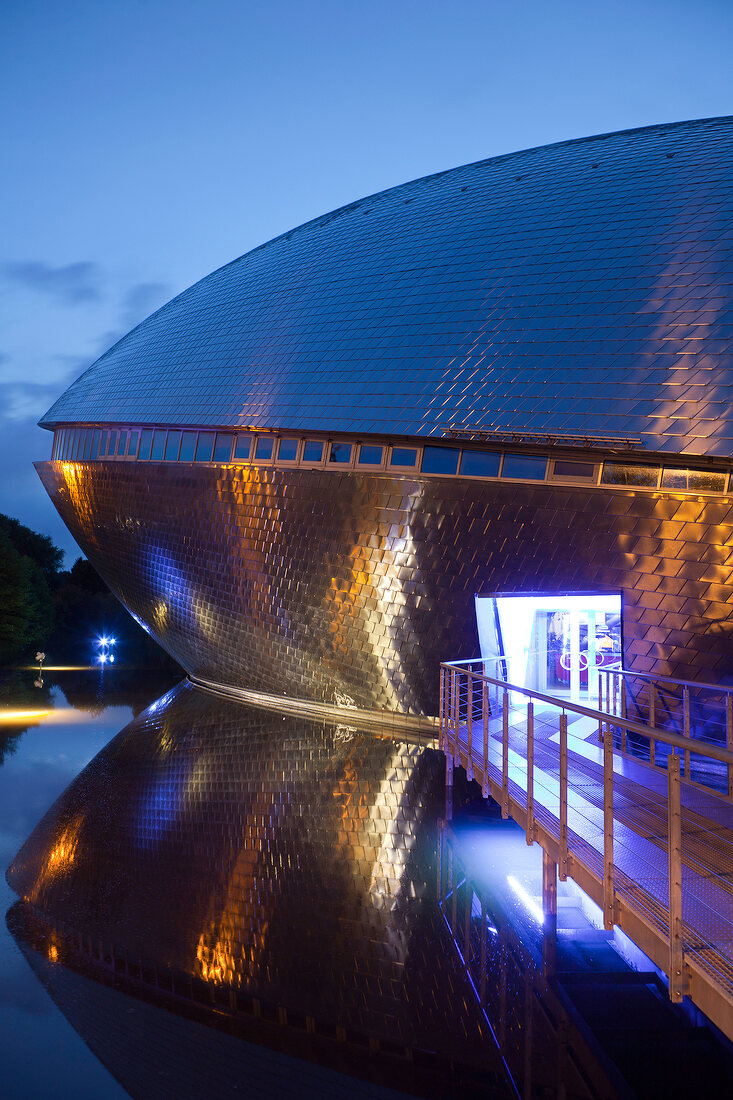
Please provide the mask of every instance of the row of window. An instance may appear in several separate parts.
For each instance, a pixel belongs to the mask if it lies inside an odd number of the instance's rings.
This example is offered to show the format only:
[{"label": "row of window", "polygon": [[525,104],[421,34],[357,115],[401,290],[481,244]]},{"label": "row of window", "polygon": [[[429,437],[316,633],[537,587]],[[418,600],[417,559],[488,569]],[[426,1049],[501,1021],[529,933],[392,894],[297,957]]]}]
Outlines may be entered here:
[{"label": "row of window", "polygon": [[460,448],[430,444],[411,446],[319,440],[266,433],[126,427],[122,428],[66,428],[55,431],[52,458],[61,460],[124,459],[159,461],[274,464],[289,466],[348,468],[420,472],[426,474],[533,481],[552,481],[722,494],[728,486],[727,472],[650,466],[619,462],[600,462]]}]

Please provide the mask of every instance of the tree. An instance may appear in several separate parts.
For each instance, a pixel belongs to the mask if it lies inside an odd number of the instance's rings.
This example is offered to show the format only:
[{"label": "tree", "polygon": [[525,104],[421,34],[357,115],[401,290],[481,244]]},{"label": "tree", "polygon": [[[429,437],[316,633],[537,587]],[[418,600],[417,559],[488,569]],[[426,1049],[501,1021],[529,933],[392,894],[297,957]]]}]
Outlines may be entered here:
[{"label": "tree", "polygon": [[50,590],[42,568],[29,557],[18,552],[2,529],[0,529],[0,664],[6,664],[20,656],[32,647],[44,645],[53,626],[53,608]]},{"label": "tree", "polygon": [[36,533],[13,518],[0,514],[0,534],[4,535],[19,554],[30,559],[41,569],[47,581],[51,584],[56,580],[63,564],[63,551],[54,545],[50,537]]}]

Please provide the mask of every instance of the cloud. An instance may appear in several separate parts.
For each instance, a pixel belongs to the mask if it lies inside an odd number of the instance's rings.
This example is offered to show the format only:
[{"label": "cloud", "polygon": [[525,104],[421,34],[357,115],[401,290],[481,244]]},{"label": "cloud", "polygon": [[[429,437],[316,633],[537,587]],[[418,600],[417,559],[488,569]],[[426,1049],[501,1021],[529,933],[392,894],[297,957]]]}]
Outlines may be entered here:
[{"label": "cloud", "polygon": [[124,298],[122,311],[121,322],[127,332],[168,300],[170,291],[166,283],[155,282],[142,282],[132,286],[127,292]]},{"label": "cloud", "polygon": [[38,377],[17,377],[4,381],[0,381],[0,431],[7,422],[30,418],[36,421],[82,372],[89,365],[89,361],[76,356],[55,356],[54,359],[61,364],[61,370],[47,371],[45,380],[41,372]]},{"label": "cloud", "polygon": [[90,261],[81,261],[63,266],[56,267],[39,261],[26,261],[5,264],[2,269],[4,276],[10,281],[50,297],[64,305],[75,305],[81,303],[101,300],[101,274],[98,265]]},{"label": "cloud", "polygon": [[97,340],[98,354],[103,354],[148,316],[167,301],[170,295],[170,290],[167,284],[159,282],[142,282],[132,285],[123,296],[121,302],[119,326],[105,331]]},{"label": "cloud", "polygon": [[[0,513],[12,516],[36,531],[50,535],[54,542],[65,551],[69,563],[81,554],[42,486],[33,465],[33,461],[49,459],[51,451],[52,437],[50,433],[37,427],[35,416],[22,419],[0,419],[0,468],[3,472],[0,481]],[[0,395],[0,409],[4,399]]]}]

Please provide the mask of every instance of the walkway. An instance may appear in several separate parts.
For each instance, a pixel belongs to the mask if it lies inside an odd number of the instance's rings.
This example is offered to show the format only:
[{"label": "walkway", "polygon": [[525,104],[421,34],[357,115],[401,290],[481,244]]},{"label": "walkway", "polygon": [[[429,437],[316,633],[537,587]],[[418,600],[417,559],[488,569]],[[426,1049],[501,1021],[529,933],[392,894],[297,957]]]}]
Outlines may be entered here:
[{"label": "walkway", "polygon": [[[724,769],[733,759],[728,751],[670,733],[522,689],[513,689],[497,679],[481,676],[469,664],[442,666],[440,744],[449,757],[448,780],[452,780],[452,763],[460,764],[526,831],[528,842],[538,841],[558,867],[560,878],[571,877],[603,909],[607,927],[617,923],[670,979],[670,996],[679,1001],[686,994],[733,1040],[733,804],[728,797],[678,777],[681,756],[672,754],[670,772],[620,752],[621,732],[639,741],[648,731],[670,751],[687,749]],[[670,914],[670,866],[673,888]]]}]

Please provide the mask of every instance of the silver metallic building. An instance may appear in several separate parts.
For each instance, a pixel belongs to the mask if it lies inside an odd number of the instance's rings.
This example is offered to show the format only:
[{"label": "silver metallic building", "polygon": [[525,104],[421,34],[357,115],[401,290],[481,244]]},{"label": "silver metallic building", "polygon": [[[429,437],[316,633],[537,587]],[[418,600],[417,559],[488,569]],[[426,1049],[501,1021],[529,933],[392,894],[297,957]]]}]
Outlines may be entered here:
[{"label": "silver metallic building", "polygon": [[625,662],[639,670],[715,681],[733,671],[728,603],[733,590],[733,362],[733,118],[721,118],[644,128],[514,153],[431,176],[356,202],[274,239],[205,278],[147,319],[105,354],[58,400],[41,422],[55,433],[52,461],[37,464],[42,480],[76,539],[127,607],[195,678],[266,692],[379,710],[436,713],[438,661],[477,655],[476,593],[619,592],[622,599]]}]

